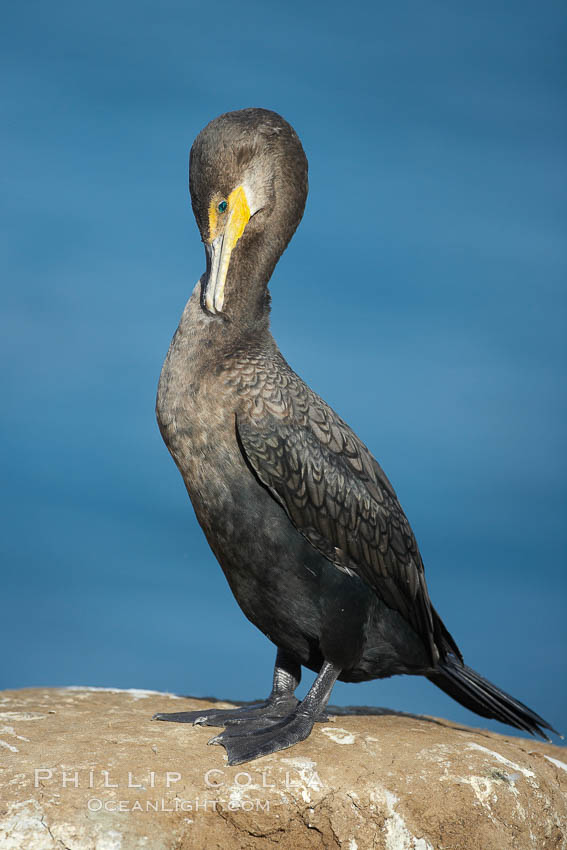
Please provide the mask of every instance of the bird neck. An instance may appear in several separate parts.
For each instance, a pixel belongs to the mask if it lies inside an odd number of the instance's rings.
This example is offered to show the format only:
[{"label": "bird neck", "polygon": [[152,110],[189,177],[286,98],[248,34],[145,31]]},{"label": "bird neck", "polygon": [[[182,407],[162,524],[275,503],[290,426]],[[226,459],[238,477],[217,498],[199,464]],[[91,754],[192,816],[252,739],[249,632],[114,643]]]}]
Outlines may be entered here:
[{"label": "bird neck", "polygon": [[232,254],[225,284],[223,308],[219,320],[230,326],[234,335],[247,335],[265,331],[269,328],[269,321],[271,300],[268,285],[275,267],[295,228],[283,228],[279,226],[268,226],[261,229],[245,232],[237,244]]},{"label": "bird neck", "polygon": [[268,283],[278,258],[272,261],[259,251],[245,250],[246,245],[242,245],[242,250],[236,250],[232,256],[225,286],[225,299],[223,307],[223,318],[234,327],[235,331],[239,329],[244,332],[269,325],[270,305],[270,295],[268,289]]}]

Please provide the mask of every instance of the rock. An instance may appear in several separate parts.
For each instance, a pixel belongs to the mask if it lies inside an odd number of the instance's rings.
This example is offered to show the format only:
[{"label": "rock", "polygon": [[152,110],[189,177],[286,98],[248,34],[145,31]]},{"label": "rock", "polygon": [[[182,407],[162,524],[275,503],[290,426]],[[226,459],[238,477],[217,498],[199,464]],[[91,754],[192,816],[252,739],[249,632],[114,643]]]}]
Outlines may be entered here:
[{"label": "rock", "polygon": [[78,688],[0,691],[0,850],[176,850],[228,848],[345,848],[349,850],[554,850],[566,846],[567,774],[564,751],[551,745],[462,727],[443,720],[361,709],[317,725],[309,739],[293,748],[238,767],[227,767],[224,748],[205,746],[215,732],[210,728],[150,721],[156,711],[195,710],[209,702],[146,691]]}]

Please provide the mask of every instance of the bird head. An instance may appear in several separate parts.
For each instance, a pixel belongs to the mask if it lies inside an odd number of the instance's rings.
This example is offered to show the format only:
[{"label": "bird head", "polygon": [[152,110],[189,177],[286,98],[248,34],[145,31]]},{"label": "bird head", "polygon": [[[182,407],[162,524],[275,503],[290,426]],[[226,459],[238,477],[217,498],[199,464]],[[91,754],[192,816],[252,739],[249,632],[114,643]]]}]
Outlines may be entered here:
[{"label": "bird head", "polygon": [[[206,249],[207,269],[202,286],[202,303],[207,312],[214,315],[222,313],[225,305],[229,280],[242,286],[266,285],[278,259],[288,243],[302,217],[307,195],[307,160],[300,141],[292,127],[278,114],[269,110],[252,108],[226,113],[211,121],[196,138],[190,153],[190,191],[193,210]],[[238,265],[238,274],[233,273]]]}]

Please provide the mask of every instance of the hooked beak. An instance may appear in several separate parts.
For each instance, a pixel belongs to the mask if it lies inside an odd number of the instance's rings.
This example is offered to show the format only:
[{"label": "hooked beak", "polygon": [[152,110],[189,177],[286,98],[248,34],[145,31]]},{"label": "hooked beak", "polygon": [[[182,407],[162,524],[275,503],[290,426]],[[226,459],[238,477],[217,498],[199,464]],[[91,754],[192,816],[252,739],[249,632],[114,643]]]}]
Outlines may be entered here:
[{"label": "hooked beak", "polygon": [[209,231],[212,237],[205,245],[207,261],[206,279],[202,292],[202,301],[208,312],[214,315],[222,312],[224,302],[226,281],[231,255],[238,241],[242,235],[251,215],[247,197],[243,186],[238,186],[227,198],[228,205],[225,213],[220,215],[215,204],[211,204],[209,211]]}]

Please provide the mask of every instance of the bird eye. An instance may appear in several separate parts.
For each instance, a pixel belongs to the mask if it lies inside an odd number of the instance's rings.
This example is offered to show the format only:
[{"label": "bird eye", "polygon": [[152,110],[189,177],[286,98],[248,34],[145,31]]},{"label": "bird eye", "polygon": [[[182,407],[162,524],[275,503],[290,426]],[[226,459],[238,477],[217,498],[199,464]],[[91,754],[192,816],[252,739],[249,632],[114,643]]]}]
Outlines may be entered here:
[{"label": "bird eye", "polygon": [[218,210],[220,213],[224,213],[227,208],[228,204],[226,200],[222,200],[218,205]]}]

